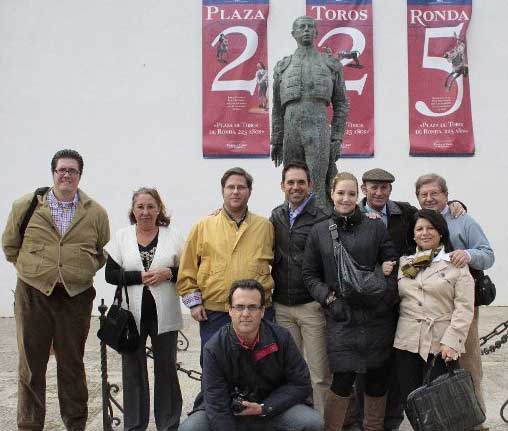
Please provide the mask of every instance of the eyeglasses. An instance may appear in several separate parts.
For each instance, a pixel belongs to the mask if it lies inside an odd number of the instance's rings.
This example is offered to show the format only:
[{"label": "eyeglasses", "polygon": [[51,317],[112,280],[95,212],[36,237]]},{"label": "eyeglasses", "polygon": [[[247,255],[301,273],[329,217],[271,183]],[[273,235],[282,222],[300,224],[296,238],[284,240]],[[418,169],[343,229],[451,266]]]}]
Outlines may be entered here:
[{"label": "eyeglasses", "polygon": [[238,190],[240,192],[242,192],[248,189],[248,187],[243,185],[229,185],[225,187],[225,189],[231,192],[233,192],[236,190]]},{"label": "eyeglasses", "polygon": [[432,191],[434,192],[426,193],[420,193],[419,196],[422,199],[427,199],[429,198],[434,199],[436,198],[443,193],[442,191],[436,192],[438,191]]},{"label": "eyeglasses", "polygon": [[244,312],[246,310],[250,313],[256,312],[257,311],[263,308],[263,306],[262,305],[258,305],[252,304],[248,305],[238,304],[240,305],[235,305],[231,306],[231,308],[240,313]]},{"label": "eyeglasses", "polygon": [[63,175],[68,174],[71,176],[76,176],[80,174],[81,173],[77,170],[73,168],[61,168],[59,169],[55,169],[54,172],[60,176],[65,176]]}]

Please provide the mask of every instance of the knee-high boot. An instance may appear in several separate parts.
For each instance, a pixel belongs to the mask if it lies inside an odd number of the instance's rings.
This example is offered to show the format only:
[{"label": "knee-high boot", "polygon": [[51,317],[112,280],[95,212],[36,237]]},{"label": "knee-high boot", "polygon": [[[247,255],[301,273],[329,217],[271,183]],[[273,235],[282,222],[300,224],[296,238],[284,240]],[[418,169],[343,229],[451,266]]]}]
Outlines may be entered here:
[{"label": "knee-high boot", "polygon": [[346,413],[349,403],[350,397],[342,397],[337,395],[333,392],[329,391],[324,411],[325,431],[341,431],[342,429]]},{"label": "knee-high boot", "polygon": [[364,419],[363,423],[364,431],[384,431],[384,422],[386,403],[386,395],[381,397],[372,397],[365,394],[364,397]]}]

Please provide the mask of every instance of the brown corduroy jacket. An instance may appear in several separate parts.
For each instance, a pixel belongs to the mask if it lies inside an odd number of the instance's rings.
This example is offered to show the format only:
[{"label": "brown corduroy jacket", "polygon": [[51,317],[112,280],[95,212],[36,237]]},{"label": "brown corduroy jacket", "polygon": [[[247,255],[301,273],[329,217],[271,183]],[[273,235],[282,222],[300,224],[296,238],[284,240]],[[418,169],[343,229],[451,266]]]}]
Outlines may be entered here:
[{"label": "brown corduroy jacket", "polygon": [[19,227],[33,197],[33,193],[25,195],[13,203],[2,238],[2,246],[7,259],[15,265],[18,277],[26,283],[47,295],[51,295],[55,283],[60,276],[70,296],[78,295],[92,286],[94,274],[105,264],[103,246],[109,241],[110,233],[107,212],[97,203],[80,190],[78,190],[79,200],[74,216],[67,231],[61,236],[54,222],[47,201],[47,195],[37,197],[39,201],[27,227],[22,244],[19,231]]}]

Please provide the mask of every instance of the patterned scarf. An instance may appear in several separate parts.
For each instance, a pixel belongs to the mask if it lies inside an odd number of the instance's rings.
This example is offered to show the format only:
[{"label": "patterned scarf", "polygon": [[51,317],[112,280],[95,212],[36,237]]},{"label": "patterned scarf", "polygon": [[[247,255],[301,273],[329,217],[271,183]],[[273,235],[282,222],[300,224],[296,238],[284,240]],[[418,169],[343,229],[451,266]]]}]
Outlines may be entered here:
[{"label": "patterned scarf", "polygon": [[439,248],[426,250],[421,250],[417,248],[417,252],[409,258],[409,261],[402,266],[401,270],[404,276],[414,279],[418,273],[422,270],[426,269],[432,262],[435,257],[440,253],[443,248],[443,244],[438,247]]}]

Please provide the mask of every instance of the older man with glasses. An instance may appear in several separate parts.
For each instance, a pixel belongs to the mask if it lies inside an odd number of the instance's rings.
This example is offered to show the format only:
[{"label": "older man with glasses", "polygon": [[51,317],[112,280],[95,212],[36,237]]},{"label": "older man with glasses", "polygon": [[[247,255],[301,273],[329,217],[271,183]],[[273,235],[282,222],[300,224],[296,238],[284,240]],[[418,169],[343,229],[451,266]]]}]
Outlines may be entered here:
[{"label": "older man with glasses", "polygon": [[[92,305],[95,294],[92,277],[105,263],[103,247],[109,240],[109,221],[105,210],[78,187],[83,170],[83,159],[75,150],[61,150],[56,153],[50,163],[53,176],[53,187],[42,194],[29,193],[14,202],[2,238],[2,246],[7,259],[15,265],[18,277],[15,294],[15,311],[19,361],[18,406],[18,430],[40,430],[44,429],[45,413],[46,370],[51,348],[53,344],[57,364],[58,394],[62,419],[67,430],[81,431],[86,429],[88,396],[83,359],[85,344],[89,330]],[[26,229],[21,228],[27,219]]]}]

